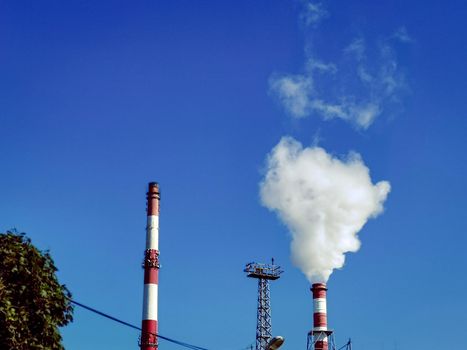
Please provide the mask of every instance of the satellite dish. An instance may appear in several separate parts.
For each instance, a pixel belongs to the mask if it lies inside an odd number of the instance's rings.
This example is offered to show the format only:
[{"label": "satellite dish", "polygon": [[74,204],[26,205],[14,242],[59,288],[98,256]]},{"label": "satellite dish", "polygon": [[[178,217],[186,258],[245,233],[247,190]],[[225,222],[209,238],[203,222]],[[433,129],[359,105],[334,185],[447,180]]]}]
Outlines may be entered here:
[{"label": "satellite dish", "polygon": [[269,342],[266,348],[266,350],[276,350],[283,345],[283,344],[285,340],[282,336],[274,336]]}]

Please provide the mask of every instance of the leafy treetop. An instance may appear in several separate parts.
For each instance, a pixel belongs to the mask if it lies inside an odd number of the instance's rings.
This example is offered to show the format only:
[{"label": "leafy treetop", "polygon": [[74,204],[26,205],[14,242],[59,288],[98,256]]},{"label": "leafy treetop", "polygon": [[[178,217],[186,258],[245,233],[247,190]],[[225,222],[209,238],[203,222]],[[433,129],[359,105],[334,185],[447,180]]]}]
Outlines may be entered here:
[{"label": "leafy treetop", "polygon": [[23,350],[47,349],[48,350],[63,349],[62,340],[58,327],[64,326],[72,321],[73,308],[70,301],[71,294],[67,287],[59,283],[56,275],[57,269],[48,251],[42,252],[32,245],[31,240],[22,233],[14,231],[8,231],[0,234],[0,349]]}]

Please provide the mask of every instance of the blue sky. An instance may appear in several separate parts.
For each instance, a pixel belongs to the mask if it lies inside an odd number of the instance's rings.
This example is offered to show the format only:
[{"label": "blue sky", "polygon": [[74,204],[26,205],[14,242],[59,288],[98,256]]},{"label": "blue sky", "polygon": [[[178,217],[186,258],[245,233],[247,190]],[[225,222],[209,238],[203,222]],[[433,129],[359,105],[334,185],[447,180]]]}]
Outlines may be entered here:
[{"label": "blue sky", "polygon": [[[467,172],[466,160],[467,102],[467,49],[464,2],[402,1],[322,1],[326,14],[318,24],[304,24],[304,2],[275,0],[241,1],[174,1],[66,1],[0,1],[0,231],[14,227],[27,233],[38,247],[50,250],[59,269],[59,279],[69,287],[76,299],[139,326],[141,315],[143,278],[141,266],[145,235],[145,192],[148,181],[159,181],[162,193],[161,214],[160,333],[215,350],[239,350],[254,342],[256,315],[256,283],[243,275],[244,263],[274,258],[286,271],[272,286],[273,333],[286,337],[285,349],[304,349],[312,320],[311,298],[305,276],[290,262],[290,234],[276,216],[261,205],[258,185],[264,175],[266,156],[285,134],[294,137],[306,147],[317,143],[336,157],[356,150],[370,170],[373,181],[389,180],[392,188],[381,216],[368,222],[359,234],[363,246],[358,253],[348,254],[345,267],[330,276],[328,298],[329,326],[335,330],[338,345],[352,337],[356,349],[429,349],[467,346],[462,327],[467,313],[465,268]],[[360,101],[381,97],[381,111],[367,127],[311,109],[301,119],[292,116],[270,85],[275,76],[305,75],[310,57],[338,65],[337,75],[315,75],[316,90],[307,93],[333,103],[350,94]],[[66,349],[137,349],[137,332],[76,308],[74,323],[62,330]],[[379,90],[362,86],[354,74],[358,64],[345,56],[345,50],[354,40],[363,38],[369,55],[365,64],[376,73],[383,63],[379,50],[387,43],[403,81],[398,92],[382,98]],[[393,37],[402,27],[410,39],[405,43]],[[161,349],[175,349],[174,345],[161,342]]]}]

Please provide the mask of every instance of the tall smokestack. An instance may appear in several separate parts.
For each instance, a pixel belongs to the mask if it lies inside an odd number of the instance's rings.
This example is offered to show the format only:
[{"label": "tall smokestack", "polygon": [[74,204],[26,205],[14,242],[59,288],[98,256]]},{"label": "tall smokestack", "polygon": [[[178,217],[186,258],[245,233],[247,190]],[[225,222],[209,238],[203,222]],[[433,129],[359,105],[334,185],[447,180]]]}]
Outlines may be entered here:
[{"label": "tall smokestack", "polygon": [[328,350],[328,339],[327,318],[326,295],[327,288],[325,283],[314,283],[311,289],[313,296],[313,307],[314,311],[313,318],[313,341],[315,350]]},{"label": "tall smokestack", "polygon": [[142,330],[140,344],[141,350],[152,350],[157,349],[158,345],[157,341],[158,327],[157,315],[158,313],[158,276],[160,264],[159,263],[159,206],[160,198],[159,185],[155,182],[150,182],[147,195],[147,222],[146,247],[144,261],[143,265],[144,269],[144,288],[143,301]]}]

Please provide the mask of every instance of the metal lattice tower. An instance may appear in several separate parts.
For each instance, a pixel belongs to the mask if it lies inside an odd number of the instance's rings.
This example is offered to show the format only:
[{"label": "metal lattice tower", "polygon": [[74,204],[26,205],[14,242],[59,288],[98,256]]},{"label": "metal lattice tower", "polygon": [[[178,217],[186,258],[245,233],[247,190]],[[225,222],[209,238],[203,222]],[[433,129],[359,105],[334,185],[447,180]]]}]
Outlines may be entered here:
[{"label": "metal lattice tower", "polygon": [[266,350],[268,343],[271,339],[272,335],[271,310],[270,303],[270,295],[269,280],[276,280],[280,278],[280,274],[283,272],[280,268],[280,266],[274,265],[274,259],[272,259],[272,264],[264,264],[252,262],[247,264],[244,270],[247,274],[247,277],[258,279],[258,292],[257,315],[256,340],[256,350]]}]

